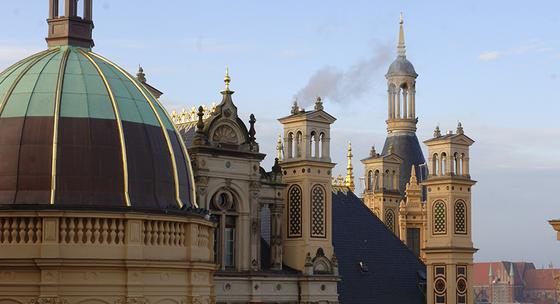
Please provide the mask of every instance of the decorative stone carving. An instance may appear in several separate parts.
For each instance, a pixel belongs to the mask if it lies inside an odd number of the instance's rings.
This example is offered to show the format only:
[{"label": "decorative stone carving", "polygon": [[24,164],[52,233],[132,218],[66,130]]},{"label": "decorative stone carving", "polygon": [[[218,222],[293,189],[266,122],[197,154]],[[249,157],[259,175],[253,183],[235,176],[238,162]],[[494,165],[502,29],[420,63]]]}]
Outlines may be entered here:
[{"label": "decorative stone carving", "polygon": [[118,299],[116,302],[115,300],[115,304],[149,304],[149,301],[143,297],[127,297],[124,299]]},{"label": "decorative stone carving", "polygon": [[230,144],[236,144],[238,143],[238,139],[237,135],[233,129],[229,126],[225,125],[221,125],[223,126],[218,127],[214,133],[212,139],[213,141],[221,143]]},{"label": "decorative stone carving", "polygon": [[33,299],[28,303],[32,304],[67,304],[68,302],[66,299],[58,297],[38,297],[40,298]]}]

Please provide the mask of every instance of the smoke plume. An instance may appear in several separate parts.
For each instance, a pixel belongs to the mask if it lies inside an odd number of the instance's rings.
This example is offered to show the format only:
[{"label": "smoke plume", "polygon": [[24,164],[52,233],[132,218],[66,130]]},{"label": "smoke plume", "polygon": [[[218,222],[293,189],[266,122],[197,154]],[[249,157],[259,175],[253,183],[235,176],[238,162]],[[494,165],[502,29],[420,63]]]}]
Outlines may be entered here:
[{"label": "smoke plume", "polygon": [[371,90],[377,81],[374,77],[379,77],[379,69],[386,69],[392,57],[392,53],[394,49],[389,43],[377,45],[374,49],[373,56],[350,66],[346,71],[332,66],[325,66],[314,73],[309,80],[306,86],[299,90],[294,97],[302,107],[312,104],[317,96],[319,96],[330,101],[338,103],[347,103],[356,98],[360,98],[365,93]]}]

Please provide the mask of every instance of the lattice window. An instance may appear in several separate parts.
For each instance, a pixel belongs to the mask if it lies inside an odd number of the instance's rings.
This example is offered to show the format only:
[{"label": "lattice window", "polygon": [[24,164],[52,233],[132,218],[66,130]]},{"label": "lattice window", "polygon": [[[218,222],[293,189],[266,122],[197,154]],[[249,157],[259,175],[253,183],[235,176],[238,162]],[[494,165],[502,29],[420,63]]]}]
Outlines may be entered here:
[{"label": "lattice window", "polygon": [[455,218],[455,233],[460,234],[466,234],[467,232],[466,210],[466,203],[462,201],[457,201],[455,204],[454,210]]},{"label": "lattice window", "polygon": [[390,231],[394,232],[395,215],[392,209],[387,209],[385,213],[385,223],[387,227]]},{"label": "lattice window", "polygon": [[311,237],[326,237],[326,231],[325,227],[326,225],[325,218],[326,220],[325,211],[325,192],[321,186],[316,186],[312,188],[311,195]]},{"label": "lattice window", "polygon": [[446,234],[446,207],[444,202],[443,201],[439,201],[434,204],[433,209],[434,213],[433,218],[433,228],[434,234]]},{"label": "lattice window", "polygon": [[464,265],[457,265],[456,270],[457,276],[456,280],[457,292],[457,303],[460,304],[466,304],[467,302],[467,267]]},{"label": "lattice window", "polygon": [[288,209],[288,237],[291,238],[302,237],[302,191],[300,187],[295,185],[290,188],[289,192]]}]

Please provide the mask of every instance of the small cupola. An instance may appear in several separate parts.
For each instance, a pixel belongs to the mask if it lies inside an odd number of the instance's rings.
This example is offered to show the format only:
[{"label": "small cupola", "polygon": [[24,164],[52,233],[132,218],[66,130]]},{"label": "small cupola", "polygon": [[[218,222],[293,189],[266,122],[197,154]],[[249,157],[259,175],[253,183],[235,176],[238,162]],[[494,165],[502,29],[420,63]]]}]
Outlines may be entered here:
[{"label": "small cupola", "polygon": [[92,0],[83,0],[83,9],[80,16],[78,0],[64,0],[63,12],[59,12],[59,0],[49,0],[49,18],[47,19],[48,27],[48,35],[46,39],[49,47],[64,46],[66,45],[87,48],[92,48],[94,44],[92,36],[92,31],[94,27],[92,19]]}]

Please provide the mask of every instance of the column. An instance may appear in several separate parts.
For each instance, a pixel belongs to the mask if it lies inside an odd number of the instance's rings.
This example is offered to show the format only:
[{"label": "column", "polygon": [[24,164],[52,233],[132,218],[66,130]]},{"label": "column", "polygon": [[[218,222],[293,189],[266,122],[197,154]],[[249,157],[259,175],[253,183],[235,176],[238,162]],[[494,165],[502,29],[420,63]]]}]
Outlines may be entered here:
[{"label": "column", "polygon": [[58,8],[59,8],[59,4],[58,0],[50,0],[49,3],[49,19],[53,19],[57,17],[58,17],[59,13]]},{"label": "column", "polygon": [[469,170],[469,158],[467,157],[465,157],[463,161],[463,174],[464,176],[468,176],[470,175]]},{"label": "column", "polygon": [[408,118],[408,109],[407,102],[408,104],[407,97],[407,90],[405,89],[402,90],[403,100],[403,118]]},{"label": "column", "polygon": [[315,149],[315,158],[320,158],[320,152],[319,148],[320,138],[320,134],[315,134],[315,143],[314,141]]},{"label": "column", "polygon": [[282,201],[280,201],[270,205],[271,215],[271,255],[270,259],[271,263],[271,268],[275,270],[282,270],[282,216],[283,208]]},{"label": "column", "polygon": [[401,117],[401,112],[400,108],[401,100],[400,95],[401,97],[401,90],[399,87],[396,91],[396,117],[397,119]]},{"label": "column", "polygon": [[392,96],[391,89],[388,89],[387,93],[388,101],[388,119],[392,119]]},{"label": "column", "polygon": [[410,118],[414,119],[416,118],[415,111],[415,89],[411,89],[409,98],[410,108]]},{"label": "column", "polygon": [[323,150],[322,148],[323,154],[323,160],[328,161],[330,161],[330,138],[325,134],[324,138],[323,139]]},{"label": "column", "polygon": [[84,10],[83,14],[84,20],[88,21],[92,21],[92,0],[84,0]]}]

